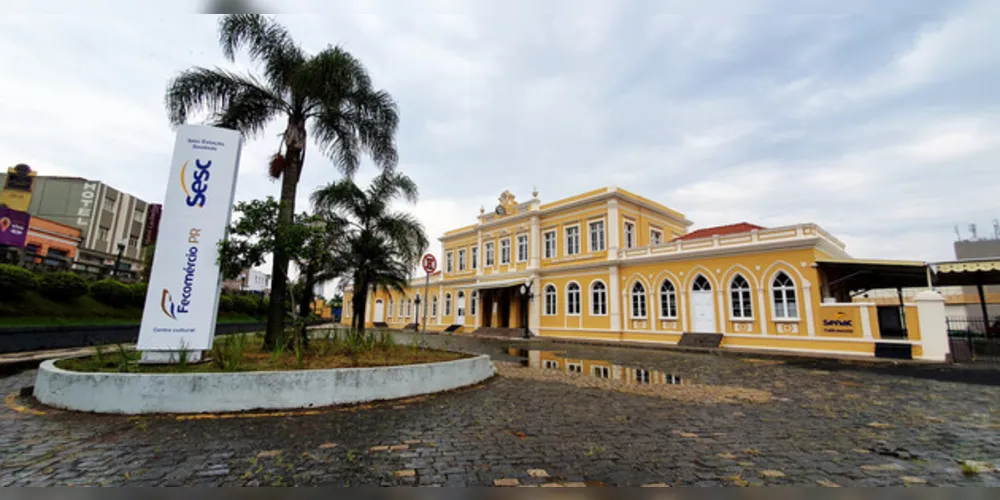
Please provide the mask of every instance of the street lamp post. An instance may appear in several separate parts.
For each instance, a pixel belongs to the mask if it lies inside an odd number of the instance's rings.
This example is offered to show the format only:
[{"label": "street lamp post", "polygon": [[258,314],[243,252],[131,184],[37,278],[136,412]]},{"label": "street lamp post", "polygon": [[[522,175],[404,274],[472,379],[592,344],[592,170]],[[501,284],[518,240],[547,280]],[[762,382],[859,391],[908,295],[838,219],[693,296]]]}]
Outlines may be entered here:
[{"label": "street lamp post", "polygon": [[421,296],[417,295],[414,301],[416,307],[415,314],[417,315],[417,319],[416,332],[420,332],[421,328],[421,311],[420,307],[421,301]]},{"label": "street lamp post", "polygon": [[533,296],[530,280],[521,286],[520,290],[523,298],[524,298],[523,315],[524,332],[523,335],[526,340],[531,338],[529,327],[529,312],[530,302],[534,295]]},{"label": "street lamp post", "polygon": [[124,249],[126,248],[126,244],[124,241],[120,241],[117,243],[118,253],[115,262],[114,266],[113,275],[117,277],[120,269],[120,265],[123,255]]}]

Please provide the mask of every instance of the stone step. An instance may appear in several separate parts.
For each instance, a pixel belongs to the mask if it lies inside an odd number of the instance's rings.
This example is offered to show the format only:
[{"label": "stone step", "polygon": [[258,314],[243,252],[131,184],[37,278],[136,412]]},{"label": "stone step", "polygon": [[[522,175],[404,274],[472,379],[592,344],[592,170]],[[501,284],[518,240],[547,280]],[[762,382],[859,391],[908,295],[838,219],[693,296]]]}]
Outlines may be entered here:
[{"label": "stone step", "polygon": [[718,348],[720,345],[723,338],[723,334],[703,333],[684,333],[681,338],[678,344],[680,346],[710,348]]}]

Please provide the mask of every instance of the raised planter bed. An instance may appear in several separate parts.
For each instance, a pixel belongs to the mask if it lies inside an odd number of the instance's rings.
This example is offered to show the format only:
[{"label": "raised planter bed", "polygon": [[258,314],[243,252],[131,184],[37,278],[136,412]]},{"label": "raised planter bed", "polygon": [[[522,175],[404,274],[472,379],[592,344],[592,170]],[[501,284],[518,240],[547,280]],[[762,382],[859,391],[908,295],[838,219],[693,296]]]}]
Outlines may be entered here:
[{"label": "raised planter bed", "polygon": [[479,383],[493,376],[495,371],[488,355],[443,362],[379,367],[284,371],[164,374],[116,373],[89,373],[64,370],[55,366],[56,359],[41,363],[33,394],[41,403],[58,408],[86,412],[123,414],[230,412],[263,409],[297,409],[403,398],[451,390]]}]

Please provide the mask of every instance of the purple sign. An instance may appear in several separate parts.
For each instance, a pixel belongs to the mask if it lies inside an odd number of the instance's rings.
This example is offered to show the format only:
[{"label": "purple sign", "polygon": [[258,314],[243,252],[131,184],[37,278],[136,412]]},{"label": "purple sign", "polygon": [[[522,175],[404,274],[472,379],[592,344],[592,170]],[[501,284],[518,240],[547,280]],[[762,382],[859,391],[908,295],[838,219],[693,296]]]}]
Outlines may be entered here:
[{"label": "purple sign", "polygon": [[18,247],[24,246],[30,222],[30,214],[14,210],[4,206],[0,206],[0,245],[6,245]]}]

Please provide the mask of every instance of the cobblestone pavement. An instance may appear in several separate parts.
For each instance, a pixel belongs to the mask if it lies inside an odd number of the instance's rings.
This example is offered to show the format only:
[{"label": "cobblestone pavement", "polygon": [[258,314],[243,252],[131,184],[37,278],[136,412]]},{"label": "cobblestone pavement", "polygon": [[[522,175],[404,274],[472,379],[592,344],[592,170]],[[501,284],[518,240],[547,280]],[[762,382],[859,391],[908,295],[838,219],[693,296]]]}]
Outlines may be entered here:
[{"label": "cobblestone pavement", "polygon": [[[498,377],[474,388],[411,400],[323,410],[317,414],[235,418],[231,415],[192,418],[103,416],[52,411],[24,397],[8,396],[0,415],[0,485],[337,485],[645,485],[813,485],[817,486],[934,485],[1000,486],[1000,474],[989,465],[1000,462],[1000,387],[937,381],[863,369],[821,370],[812,363],[664,351],[530,342],[530,348],[560,350],[574,357],[610,360],[625,366],[661,370],[689,382],[754,388],[773,394],[767,403],[700,404],[551,381]],[[428,336],[428,342],[495,355],[498,360],[512,360],[501,353],[504,342]],[[34,371],[0,379],[0,390],[7,396],[34,382]]]}]

